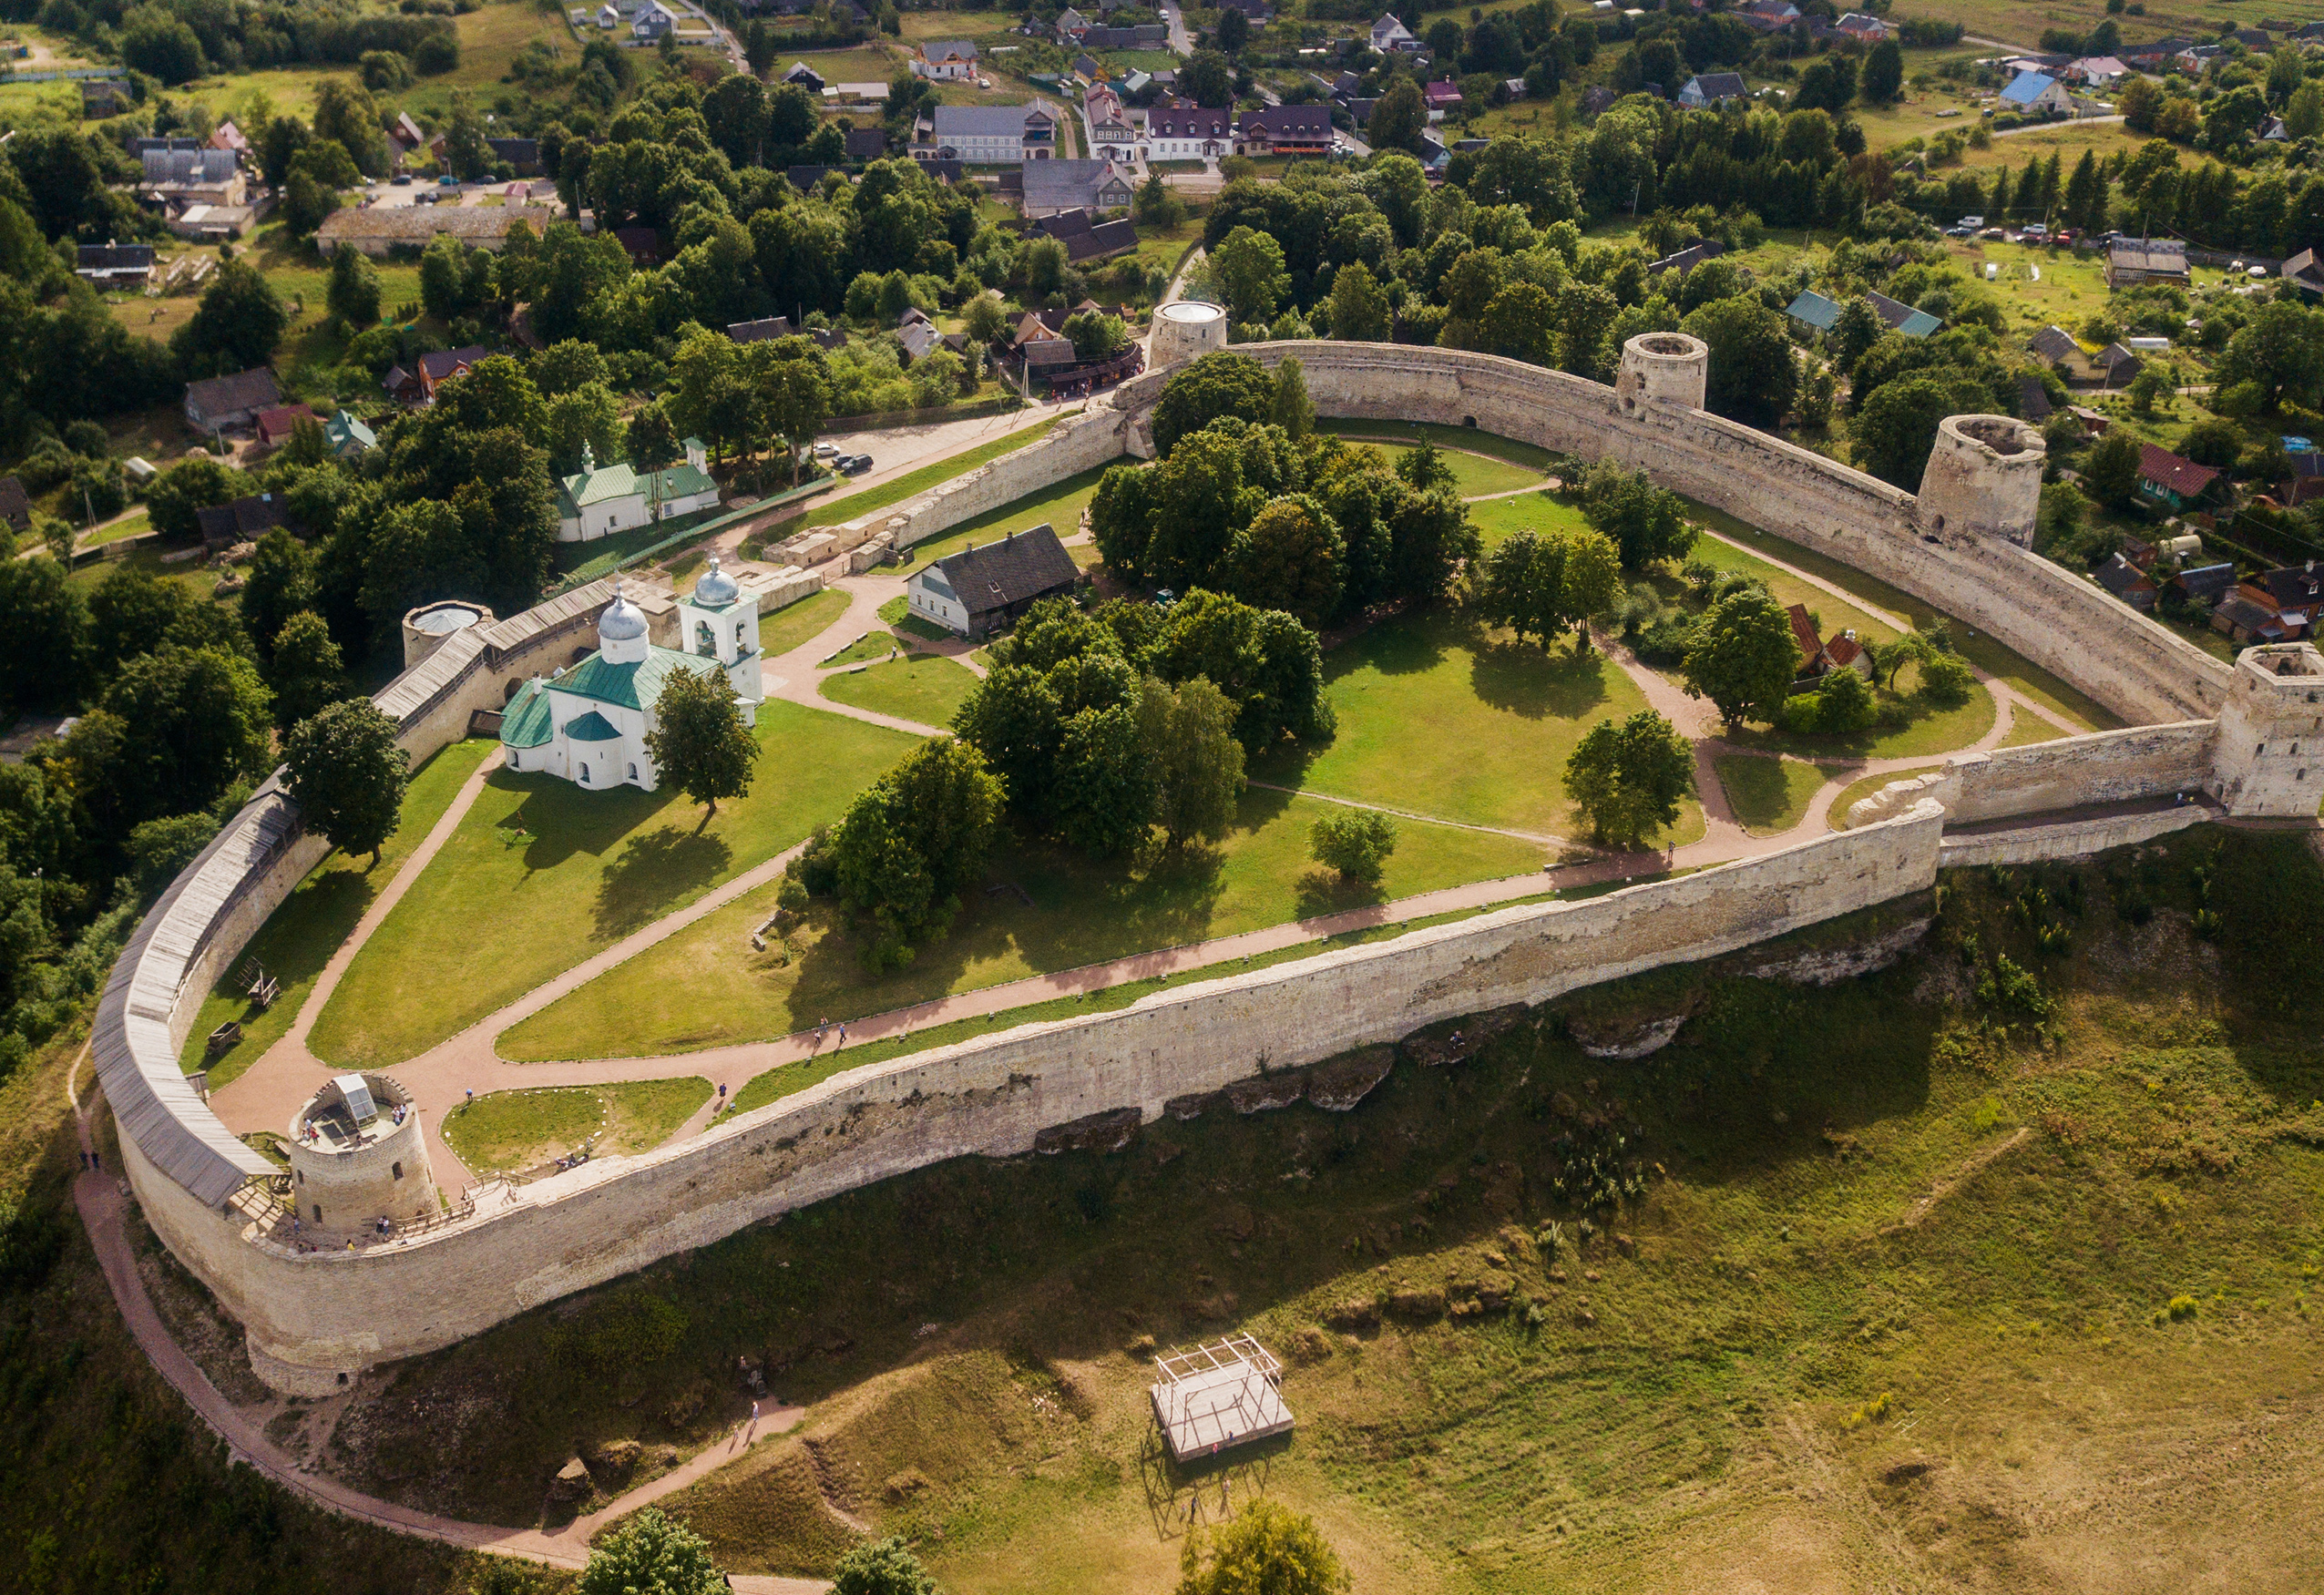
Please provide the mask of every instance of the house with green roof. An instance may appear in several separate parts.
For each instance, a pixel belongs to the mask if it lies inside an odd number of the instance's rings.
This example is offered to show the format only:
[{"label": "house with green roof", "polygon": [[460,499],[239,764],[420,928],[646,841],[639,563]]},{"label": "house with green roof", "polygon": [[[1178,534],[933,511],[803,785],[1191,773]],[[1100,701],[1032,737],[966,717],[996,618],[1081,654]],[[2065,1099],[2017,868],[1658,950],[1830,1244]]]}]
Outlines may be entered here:
[{"label": "house with green roof", "polygon": [[586,541],[716,506],[721,498],[717,483],[707,473],[705,447],[699,439],[685,439],[686,463],[661,470],[640,472],[626,465],[597,465],[592,450],[585,445],[581,470],[559,481],[559,540]]},{"label": "house with green roof", "polygon": [[327,445],[334,457],[343,460],[352,459],[374,446],[377,441],[373,429],[348,410],[341,409],[323,424]]},{"label": "house with green roof", "polygon": [[725,674],[735,690],[743,723],[752,724],[764,692],[757,636],[757,597],[743,590],[713,557],[693,589],[677,607],[679,649],[653,644],[650,621],[619,589],[599,619],[599,649],[568,669],[522,682],[504,710],[500,736],[508,767],[520,772],[550,774],[592,789],[630,786],[654,791],[660,778],[646,740],[658,726],[657,705],[668,684],[681,673]]}]

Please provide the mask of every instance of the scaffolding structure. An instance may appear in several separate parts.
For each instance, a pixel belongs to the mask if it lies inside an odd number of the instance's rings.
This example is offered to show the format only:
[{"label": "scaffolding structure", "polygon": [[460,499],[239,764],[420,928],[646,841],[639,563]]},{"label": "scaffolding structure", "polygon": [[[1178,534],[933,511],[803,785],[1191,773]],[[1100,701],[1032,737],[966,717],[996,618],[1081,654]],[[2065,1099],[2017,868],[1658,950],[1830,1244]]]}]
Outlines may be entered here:
[{"label": "scaffolding structure", "polygon": [[1290,1431],[1295,1421],[1280,1393],[1281,1364],[1251,1335],[1238,1334],[1158,1356],[1156,1366],[1162,1381],[1150,1387],[1156,1420],[1173,1459],[1182,1463]]}]

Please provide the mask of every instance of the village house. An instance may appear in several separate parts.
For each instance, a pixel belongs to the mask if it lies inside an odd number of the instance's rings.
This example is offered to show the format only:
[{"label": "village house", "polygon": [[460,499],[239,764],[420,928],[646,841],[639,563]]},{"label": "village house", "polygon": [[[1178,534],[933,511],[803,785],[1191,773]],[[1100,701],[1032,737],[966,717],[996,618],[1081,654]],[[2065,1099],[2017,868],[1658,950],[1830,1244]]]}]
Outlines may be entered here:
[{"label": "village house", "polygon": [[988,106],[938,105],[923,126],[927,129],[927,142],[937,157],[974,164],[991,165],[1049,160],[1056,154],[1057,118],[1044,101],[1037,100],[1019,104]]},{"label": "village house", "polygon": [[1384,13],[1371,26],[1368,34],[1372,49],[1386,55],[1393,52],[1418,53],[1422,47],[1420,42],[1393,13]]},{"label": "village house", "polygon": [[2000,93],[2000,108],[2004,111],[2031,116],[2056,116],[2072,115],[2072,99],[2061,81],[2045,73],[2028,70],[2020,72]]},{"label": "village house", "polygon": [[77,244],[75,274],[101,291],[142,285],[150,278],[155,261],[154,246],[141,243],[124,244],[109,241],[102,245]]},{"label": "village house", "polygon": [[715,506],[719,503],[719,486],[707,472],[706,450],[698,438],[685,439],[686,463],[661,470],[640,473],[627,465],[596,465],[593,451],[585,445],[580,471],[559,481],[559,541],[582,542]]},{"label": "village house", "polygon": [[974,80],[978,71],[978,52],[974,43],[967,40],[931,41],[924,45],[912,66],[919,76],[937,81],[957,81]]},{"label": "village house", "polygon": [[217,549],[254,541],[276,527],[289,527],[295,532],[302,531],[291,518],[283,500],[271,492],[240,497],[227,504],[200,507],[196,512],[197,522],[205,548]]},{"label": "village house", "polygon": [[1233,153],[1234,112],[1223,108],[1157,106],[1147,112],[1144,158],[1154,161],[1213,158]]},{"label": "village house", "polygon": [[377,259],[386,257],[398,248],[421,250],[436,236],[450,236],[466,246],[497,251],[505,247],[509,229],[521,221],[537,237],[563,215],[557,207],[511,203],[497,206],[412,206],[343,208],[326,216],[314,235],[315,250],[326,258],[343,245]]},{"label": "village house", "polygon": [[1748,92],[1740,75],[1730,72],[1702,74],[1690,78],[1676,96],[1676,103],[1689,108],[1706,108],[1731,101],[1747,101]]},{"label": "village house", "polygon": [[1796,681],[1813,681],[1844,668],[1869,680],[1872,672],[1872,659],[1852,629],[1827,641],[1820,638],[1814,620],[1803,604],[1788,605],[1787,614],[1799,654]]},{"label": "village house", "polygon": [[1048,217],[1062,211],[1080,210],[1101,212],[1125,208],[1131,203],[1134,192],[1128,177],[1111,162],[1102,159],[1047,160],[1024,169],[1021,203],[1023,213],[1029,220]]},{"label": "village house", "polygon": [[2182,510],[2206,497],[2222,475],[2216,468],[2205,466],[2154,445],[2141,445],[2137,488],[2142,495],[2174,510]]},{"label": "village house", "polygon": [[2112,290],[2156,281],[2183,288],[2191,286],[2184,240],[2119,239],[2109,245],[2106,267],[2106,282]]},{"label": "village house", "polygon": [[19,478],[12,475],[0,478],[0,523],[19,537],[29,531],[32,513],[30,499]]},{"label": "village house", "polygon": [[188,424],[197,431],[213,435],[225,428],[251,424],[260,413],[281,404],[282,394],[270,367],[257,367],[235,374],[189,383],[185,390],[184,411]]},{"label": "village house", "polygon": [[2139,610],[2150,610],[2155,607],[2159,590],[2151,575],[2118,552],[2090,574],[2091,579],[2115,598]]},{"label": "village house", "polygon": [[1051,527],[1045,524],[938,560],[911,578],[907,588],[909,610],[972,640],[984,638],[1021,616],[1033,603],[1045,597],[1070,595],[1079,585],[1080,573]]},{"label": "village house", "polygon": [[1237,117],[1236,135],[1242,152],[1251,154],[1288,153],[1329,154],[1336,143],[1328,107],[1321,105],[1284,106],[1241,111]]},{"label": "village house", "polygon": [[302,420],[312,421],[318,419],[310,406],[303,403],[273,406],[261,412],[253,418],[253,429],[261,445],[271,448],[280,447],[289,441],[298,423]]}]

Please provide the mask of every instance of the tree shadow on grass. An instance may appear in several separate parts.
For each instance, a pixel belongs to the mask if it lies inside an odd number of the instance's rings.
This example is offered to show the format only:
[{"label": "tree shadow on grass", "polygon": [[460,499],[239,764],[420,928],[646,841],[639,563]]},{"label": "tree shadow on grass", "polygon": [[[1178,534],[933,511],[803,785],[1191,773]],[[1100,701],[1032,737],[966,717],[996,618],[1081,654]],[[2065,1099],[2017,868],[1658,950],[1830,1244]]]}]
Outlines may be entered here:
[{"label": "tree shadow on grass", "polygon": [[1607,676],[1617,669],[1595,649],[1576,651],[1569,642],[1561,642],[1546,650],[1536,645],[1479,635],[1472,643],[1471,687],[1478,699],[1488,706],[1531,721],[1553,719],[1579,720],[1601,709],[1610,697]]},{"label": "tree shadow on grass", "polygon": [[1350,879],[1325,867],[1316,866],[1305,870],[1294,884],[1296,917],[1303,921],[1361,907],[1377,906],[1387,902],[1387,894],[1382,883]]},{"label": "tree shadow on grass", "polygon": [[647,792],[632,787],[592,791],[548,774],[517,774],[503,769],[486,778],[489,787],[525,793],[523,800],[498,827],[523,839],[525,869],[534,874],[554,869],[578,855],[603,857],[673,800],[668,792]]},{"label": "tree shadow on grass", "polygon": [[599,936],[605,940],[613,940],[648,924],[679,902],[691,897],[724,874],[732,864],[732,850],[723,837],[700,831],[682,832],[659,827],[631,840],[601,873],[596,906]]}]

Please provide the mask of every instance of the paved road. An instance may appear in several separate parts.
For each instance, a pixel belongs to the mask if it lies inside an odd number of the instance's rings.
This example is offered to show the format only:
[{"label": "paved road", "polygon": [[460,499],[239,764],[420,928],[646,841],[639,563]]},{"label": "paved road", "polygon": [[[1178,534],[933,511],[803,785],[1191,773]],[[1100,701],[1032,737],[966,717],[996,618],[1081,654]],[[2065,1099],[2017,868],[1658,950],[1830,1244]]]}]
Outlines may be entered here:
[{"label": "paved road", "polygon": [[1171,50],[1182,56],[1190,56],[1193,52],[1193,44],[1192,36],[1185,26],[1181,9],[1174,0],[1166,0],[1161,9],[1168,29],[1168,44]]},{"label": "paved road", "polygon": [[2061,121],[2037,123],[1993,131],[1991,136],[1997,138],[2049,131],[2054,131],[2069,128],[2119,124],[2124,122],[2125,118],[2120,114],[2096,117],[2075,118]]}]

